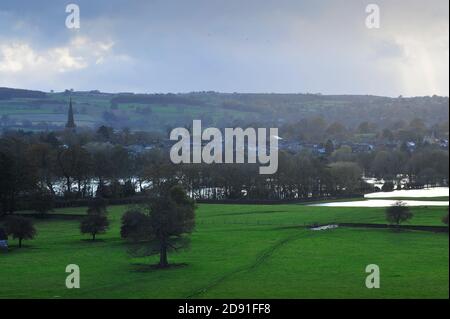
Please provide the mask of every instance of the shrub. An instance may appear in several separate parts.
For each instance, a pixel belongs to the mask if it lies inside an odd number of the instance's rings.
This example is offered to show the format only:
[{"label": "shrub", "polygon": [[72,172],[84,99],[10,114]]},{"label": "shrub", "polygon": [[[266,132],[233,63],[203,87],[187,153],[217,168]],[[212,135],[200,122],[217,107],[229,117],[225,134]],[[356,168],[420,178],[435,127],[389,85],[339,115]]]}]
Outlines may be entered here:
[{"label": "shrub", "polygon": [[448,226],[449,224],[449,213],[448,213],[442,217],[442,222],[446,225]]},{"label": "shrub", "polygon": [[398,226],[401,223],[410,220],[413,216],[413,214],[405,203],[401,201],[398,201],[393,205],[387,208],[386,211],[386,218],[389,223],[394,224]]},{"label": "shrub", "polygon": [[382,191],[384,192],[388,192],[393,191],[395,187],[393,182],[391,181],[387,181],[389,182],[385,182],[382,187]]}]

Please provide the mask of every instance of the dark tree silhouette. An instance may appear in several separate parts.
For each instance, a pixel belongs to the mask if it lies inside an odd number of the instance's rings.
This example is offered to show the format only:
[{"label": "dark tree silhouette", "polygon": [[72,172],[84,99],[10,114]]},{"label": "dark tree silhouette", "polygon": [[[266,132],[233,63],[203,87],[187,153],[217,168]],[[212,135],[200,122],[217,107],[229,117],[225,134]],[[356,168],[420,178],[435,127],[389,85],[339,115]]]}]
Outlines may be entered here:
[{"label": "dark tree silhouette", "polygon": [[36,186],[37,179],[36,172],[27,158],[26,153],[27,144],[22,138],[9,137],[11,138],[0,138],[0,215],[10,214],[17,210],[20,196],[34,190]]},{"label": "dark tree silhouette", "polygon": [[188,247],[189,243],[189,239],[186,235],[192,232],[195,226],[195,202],[189,198],[184,190],[181,186],[177,186],[169,187],[165,184],[158,192],[151,196],[150,203],[141,210],[134,210],[126,212],[122,219],[121,236],[129,240],[135,244],[133,251],[137,254],[146,255],[159,254],[160,258],[158,268],[167,268],[169,265],[167,255],[169,250],[176,250]]},{"label": "dark tree silhouette", "polygon": [[385,192],[389,192],[393,191],[395,187],[394,188],[394,183],[391,181],[387,181],[389,182],[385,182],[382,187],[382,191]]},{"label": "dark tree silhouette", "polygon": [[91,213],[87,215],[87,217],[82,220],[80,225],[80,229],[81,233],[86,234],[91,234],[93,242],[96,238],[96,235],[105,233],[109,225],[109,222],[106,215],[100,214]]},{"label": "dark tree silhouette", "polygon": [[35,237],[37,233],[31,220],[20,216],[11,216],[6,219],[4,226],[7,234],[12,236],[13,239],[19,239],[19,248],[22,248],[22,240],[29,240]]},{"label": "dark tree silhouette", "polygon": [[442,217],[442,222],[446,225],[448,226],[449,224],[449,214],[447,211],[447,214]]},{"label": "dark tree silhouette", "polygon": [[81,233],[86,234],[91,234],[93,242],[96,238],[96,235],[105,233],[109,226],[109,222],[107,217],[106,202],[103,198],[96,198],[90,202],[87,212],[87,216],[81,221],[80,228]]},{"label": "dark tree silhouette", "polygon": [[52,195],[47,192],[37,192],[33,195],[32,200],[32,208],[42,216],[49,212],[53,210],[54,206],[54,199]]},{"label": "dark tree silhouette", "polygon": [[126,212],[122,217],[122,224],[120,232],[122,238],[129,239],[134,241],[138,241],[143,238],[145,238],[149,226],[148,223],[149,219],[146,214],[137,209],[133,209]]},{"label": "dark tree silhouette", "polygon": [[96,197],[89,202],[87,213],[90,214],[101,214],[106,215],[107,213],[106,206],[107,208],[107,201],[104,199],[100,197]]},{"label": "dark tree silhouette", "polygon": [[401,223],[409,220],[412,219],[413,215],[409,208],[404,202],[400,201],[397,202],[391,206],[386,209],[386,218],[389,223],[397,225],[397,226],[401,224]]}]

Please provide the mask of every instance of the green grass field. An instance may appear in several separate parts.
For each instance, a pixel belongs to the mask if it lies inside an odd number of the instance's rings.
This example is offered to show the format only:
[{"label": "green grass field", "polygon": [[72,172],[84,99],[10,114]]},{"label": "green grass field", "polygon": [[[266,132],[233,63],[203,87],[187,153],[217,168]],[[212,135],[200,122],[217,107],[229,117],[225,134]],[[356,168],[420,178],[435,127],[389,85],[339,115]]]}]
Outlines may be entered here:
[{"label": "green grass field", "polygon": [[[121,206],[109,207],[111,223],[110,230],[95,243],[79,233],[79,222],[75,220],[59,220],[55,218],[36,220],[38,235],[34,241],[26,241],[23,249],[16,248],[17,242],[11,240],[12,251],[0,255],[0,298],[449,298],[449,276],[448,235],[428,232],[357,229],[345,228],[316,232],[298,226],[314,223],[355,222],[384,223],[384,210],[379,208],[334,208],[297,205],[212,205],[200,204],[197,211],[197,229],[192,235],[192,246],[190,250],[169,254],[169,262],[184,265],[164,270],[156,270],[148,266],[157,262],[157,257],[133,258],[127,252],[127,245],[119,237],[120,217],[127,207]],[[441,218],[448,209],[437,207],[412,208],[415,216],[410,224],[425,225],[442,225]],[[78,264],[81,270],[81,289],[66,289],[65,284],[65,267],[69,264]],[[378,264],[381,271],[381,289],[367,289],[365,285],[365,267],[369,264]],[[83,207],[56,211],[64,214],[84,213]]]},{"label": "green grass field", "polygon": [[[225,119],[242,119],[253,120],[259,116],[258,112],[249,112],[232,109],[227,109],[222,107],[221,103],[214,103],[208,102],[207,105],[161,104],[135,103],[120,103],[116,105],[120,113],[132,121],[145,119],[150,123],[149,127],[154,131],[165,132],[167,125],[180,125],[180,119],[186,123],[191,123],[193,119],[197,119],[205,117],[212,122],[209,124],[219,125]],[[41,99],[19,98],[14,98],[6,100],[0,100],[0,117],[6,115],[12,120],[19,121],[28,120],[34,123],[45,122],[56,124],[66,123],[67,119],[68,96],[61,93],[48,93],[46,97]],[[92,127],[96,123],[103,123],[103,111],[113,111],[111,108],[111,100],[114,95],[97,96],[87,93],[79,93],[74,96],[73,100],[75,111],[75,118],[78,125],[86,127]],[[136,108],[142,108],[151,107],[151,114],[144,114],[136,112]]]}]

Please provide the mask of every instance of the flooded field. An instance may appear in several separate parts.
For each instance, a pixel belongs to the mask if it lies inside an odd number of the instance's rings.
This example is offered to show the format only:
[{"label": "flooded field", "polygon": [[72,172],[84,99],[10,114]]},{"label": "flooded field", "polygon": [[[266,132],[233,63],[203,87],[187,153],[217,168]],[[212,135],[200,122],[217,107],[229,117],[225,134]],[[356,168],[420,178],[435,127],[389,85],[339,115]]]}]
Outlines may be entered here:
[{"label": "flooded field", "polygon": [[390,192],[379,192],[367,194],[365,196],[366,200],[351,201],[345,202],[333,202],[314,204],[310,206],[337,207],[386,207],[394,205],[401,198],[402,202],[411,207],[424,206],[449,206],[449,201],[431,200],[414,200],[417,199],[428,198],[430,199],[438,197],[449,197],[449,187],[437,187],[433,188],[412,190],[398,190]]},{"label": "flooded field", "polygon": [[366,193],[365,198],[415,198],[438,197],[442,197],[449,196],[449,187],[437,187],[435,188],[418,189],[406,190],[397,190],[390,192],[379,192],[367,194]]},{"label": "flooded field", "polygon": [[[374,199],[370,199],[368,200],[355,201],[343,202],[335,202],[315,204],[310,206],[334,207],[386,207],[394,205],[398,200]],[[428,201],[406,200],[401,201],[408,206],[414,207],[421,206],[449,206],[449,201]]]}]

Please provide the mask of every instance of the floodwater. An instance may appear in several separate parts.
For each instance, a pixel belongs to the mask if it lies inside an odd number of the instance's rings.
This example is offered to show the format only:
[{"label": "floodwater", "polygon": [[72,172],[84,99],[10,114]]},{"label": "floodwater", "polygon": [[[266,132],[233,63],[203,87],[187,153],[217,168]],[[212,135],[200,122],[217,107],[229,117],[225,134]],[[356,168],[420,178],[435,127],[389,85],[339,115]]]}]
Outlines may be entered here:
[{"label": "floodwater", "polygon": [[390,192],[379,192],[367,194],[365,196],[366,200],[362,200],[343,202],[332,202],[309,205],[311,206],[334,207],[386,207],[394,205],[397,201],[395,198],[405,198],[402,202],[411,207],[424,206],[449,206],[449,202],[447,201],[414,200],[414,198],[428,198],[449,196],[449,187],[435,187],[437,188],[432,188],[413,190],[398,190]]},{"label": "floodwater", "polygon": [[[398,201],[396,200],[374,199],[370,199],[368,200],[355,201],[343,202],[334,202],[315,204],[309,205],[311,206],[334,207],[388,207],[393,205]],[[425,206],[449,206],[449,201],[427,201],[407,200],[401,201],[410,207]]]},{"label": "floodwater", "polygon": [[316,231],[320,231],[325,230],[338,228],[340,226],[336,225],[327,225],[323,226],[311,228],[311,230]]},{"label": "floodwater", "polygon": [[419,189],[405,190],[397,190],[390,192],[379,192],[367,194],[363,197],[368,198],[417,198],[438,197],[442,197],[449,196],[449,187],[436,187],[434,188]]}]

